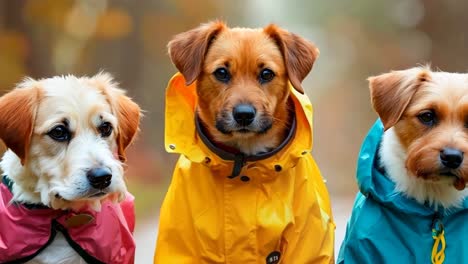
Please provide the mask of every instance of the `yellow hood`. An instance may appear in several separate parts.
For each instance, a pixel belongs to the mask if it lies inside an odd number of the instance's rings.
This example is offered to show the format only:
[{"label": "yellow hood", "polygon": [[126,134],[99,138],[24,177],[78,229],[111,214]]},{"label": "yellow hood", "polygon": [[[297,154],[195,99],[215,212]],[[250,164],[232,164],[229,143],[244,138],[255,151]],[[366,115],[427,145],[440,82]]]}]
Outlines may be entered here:
[{"label": "yellow hood", "polygon": [[166,100],[166,125],[165,142],[167,151],[182,154],[175,167],[171,184],[161,207],[158,237],[154,262],[159,264],[174,263],[244,263],[264,263],[269,264],[288,263],[334,263],[334,227],[327,189],[310,152],[312,145],[312,107],[307,97],[298,93],[291,87],[296,116],[295,129],[281,147],[266,156],[245,157],[246,162],[239,170],[240,177],[227,177],[234,171],[235,158],[223,152],[221,156],[197,131],[195,118],[196,96],[196,84],[186,87],[184,77],[177,73],[171,80],[167,89]]}]

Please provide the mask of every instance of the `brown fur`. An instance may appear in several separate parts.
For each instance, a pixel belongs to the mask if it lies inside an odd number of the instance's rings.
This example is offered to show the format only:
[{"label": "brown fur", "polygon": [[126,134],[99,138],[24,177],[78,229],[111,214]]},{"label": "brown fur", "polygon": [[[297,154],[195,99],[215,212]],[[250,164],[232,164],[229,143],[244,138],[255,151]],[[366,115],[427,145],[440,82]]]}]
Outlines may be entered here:
[{"label": "brown fur", "polygon": [[426,81],[431,80],[427,72],[423,70],[419,72],[403,71],[396,71],[369,78],[371,98],[372,104],[375,110],[380,116],[386,130],[398,122],[413,96],[421,85]]},{"label": "brown fur", "polygon": [[[176,36],[169,44],[169,52],[174,63],[189,84],[197,79],[198,104],[197,109],[200,118],[207,129],[209,136],[215,141],[238,149],[247,153],[252,154],[274,148],[280,144],[289,128],[289,112],[287,103],[289,96],[288,80],[298,91],[303,92],[301,82],[309,72],[318,54],[317,48],[303,38],[271,25],[263,29],[229,28],[221,22],[212,22]],[[216,120],[222,118],[223,112],[232,112],[233,107],[241,103],[247,103],[254,106],[258,114],[273,122],[272,128],[265,132],[245,135],[236,133],[226,134],[221,133],[215,126]],[[220,82],[213,76],[213,72],[220,67],[228,68],[232,79],[227,83]],[[275,78],[271,81],[263,84],[259,82],[259,72],[265,68],[272,70],[275,74]]]},{"label": "brown fur", "polygon": [[33,132],[37,106],[41,97],[41,92],[39,88],[35,87],[23,88],[16,89],[0,98],[0,137],[4,142],[7,148],[9,148],[21,159],[21,163],[24,164],[28,156],[28,152],[31,138]]},{"label": "brown fur", "polygon": [[196,80],[201,72],[205,55],[209,46],[219,32],[226,28],[225,24],[219,21],[206,24],[186,32],[177,35],[168,43],[169,53],[173,62],[179,71],[182,73],[186,80],[186,84],[189,85]]},{"label": "brown fur", "polygon": [[119,121],[118,133],[117,137],[118,151],[119,159],[124,162],[126,159],[125,152],[126,148],[130,145],[136,134],[138,130],[141,112],[139,106],[129,98],[124,95],[119,95],[117,98],[117,103],[115,108],[117,112],[117,117]]},{"label": "brown fur", "polygon": [[303,94],[304,92],[301,83],[311,70],[315,61],[319,55],[319,50],[310,42],[297,35],[284,30],[273,24],[271,24],[264,29],[264,32],[270,36],[274,40],[275,40],[283,55],[289,79],[296,90]]}]

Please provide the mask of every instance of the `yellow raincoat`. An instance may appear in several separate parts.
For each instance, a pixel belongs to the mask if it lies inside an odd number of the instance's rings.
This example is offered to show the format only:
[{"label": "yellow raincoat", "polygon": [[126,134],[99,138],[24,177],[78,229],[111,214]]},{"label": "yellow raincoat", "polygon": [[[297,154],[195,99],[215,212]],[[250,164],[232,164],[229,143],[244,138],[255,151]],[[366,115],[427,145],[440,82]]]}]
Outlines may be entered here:
[{"label": "yellow raincoat", "polygon": [[196,83],[186,87],[183,75],[176,74],[169,83],[166,94],[166,121],[165,144],[168,152],[182,154],[175,168],[172,181],[161,208],[159,230],[154,262],[159,264],[212,263],[231,263],[235,264],[258,263],[274,264],[279,263],[334,263],[334,225],[328,193],[318,168],[310,153],[312,146],[312,107],[307,97],[298,93],[291,86],[291,92],[294,103],[296,117],[295,128],[286,141],[272,154],[253,157],[244,157],[240,170],[239,177],[230,178],[237,156],[217,149],[198,133],[198,123],[195,118],[196,94]]}]

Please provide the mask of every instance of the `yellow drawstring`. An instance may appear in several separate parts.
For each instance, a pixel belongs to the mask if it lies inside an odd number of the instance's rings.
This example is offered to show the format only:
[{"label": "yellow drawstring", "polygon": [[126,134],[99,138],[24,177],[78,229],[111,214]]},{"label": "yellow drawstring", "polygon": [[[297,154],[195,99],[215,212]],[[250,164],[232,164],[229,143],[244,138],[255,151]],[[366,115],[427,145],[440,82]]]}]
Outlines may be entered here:
[{"label": "yellow drawstring", "polygon": [[[433,264],[442,264],[444,261],[445,257],[445,253],[446,241],[445,241],[443,225],[439,222],[438,230],[434,228],[432,230],[432,236],[434,240],[434,242],[432,250],[432,254],[431,259]],[[439,248],[440,245],[440,250]]]}]

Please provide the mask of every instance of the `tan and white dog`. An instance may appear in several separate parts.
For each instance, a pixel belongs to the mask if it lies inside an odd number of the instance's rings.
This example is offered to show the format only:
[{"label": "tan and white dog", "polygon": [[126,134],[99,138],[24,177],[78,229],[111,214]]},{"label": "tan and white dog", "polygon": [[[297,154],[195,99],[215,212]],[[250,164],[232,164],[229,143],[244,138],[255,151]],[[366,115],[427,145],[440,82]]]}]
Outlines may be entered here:
[{"label": "tan and white dog", "polygon": [[337,263],[445,263],[467,263],[468,255],[465,250],[468,245],[466,238],[468,227],[465,223],[468,216],[468,191],[464,188],[468,179],[468,160],[465,155],[468,151],[468,74],[433,71],[428,67],[418,67],[405,70],[394,71],[369,78],[372,105],[380,118],[370,130],[362,146],[357,165],[357,179],[360,191],[357,196]]},{"label": "tan and white dog", "polygon": [[467,106],[468,100],[468,95],[467,75],[443,72],[433,72],[428,68],[414,68],[404,71],[397,71],[370,78],[370,89],[373,106],[383,122],[386,131],[383,137],[380,154],[382,164],[386,169],[390,178],[396,183],[396,189],[409,197],[416,199],[421,204],[427,203],[436,207],[450,208],[460,206],[462,201],[468,194],[465,188],[465,183],[468,179],[468,162],[464,161],[464,153],[468,153],[468,110]]},{"label": "tan and white dog", "polygon": [[[127,255],[132,256],[134,252],[134,244],[131,235],[134,223],[133,213],[115,203],[125,201],[133,205],[125,184],[123,164],[125,160],[125,150],[132,141],[138,130],[141,109],[117,85],[109,74],[101,73],[93,77],[78,78],[73,76],[56,77],[40,80],[26,79],[13,90],[0,98],[0,138],[8,148],[0,163],[4,176],[1,193],[6,207],[0,211],[2,222],[10,210],[26,222],[34,217],[28,215],[28,211],[41,210],[50,211],[53,230],[46,245],[37,245],[38,250],[17,245],[13,237],[8,237],[8,231],[0,230],[7,235],[0,237],[0,262],[18,260],[30,260],[34,263],[68,263],[97,262],[128,263],[125,259],[134,259],[120,256],[112,247],[112,243],[123,244]],[[65,224],[73,215],[84,211],[90,219],[89,229],[106,228],[101,235],[110,232],[110,237],[88,237],[95,231],[86,231],[87,239],[97,240],[81,247],[90,258],[83,257],[70,240],[74,240],[80,245],[79,238],[73,238],[84,235],[83,230],[73,230]],[[117,234],[111,234],[117,230],[108,230],[107,225],[121,226]],[[21,208],[21,205],[39,205],[40,209]],[[27,228],[25,223],[16,221],[20,228]],[[31,238],[29,242],[31,248],[36,241]],[[86,249],[103,246],[103,249]],[[41,223],[42,219],[32,220]],[[11,230],[16,226],[12,223]]]}]

